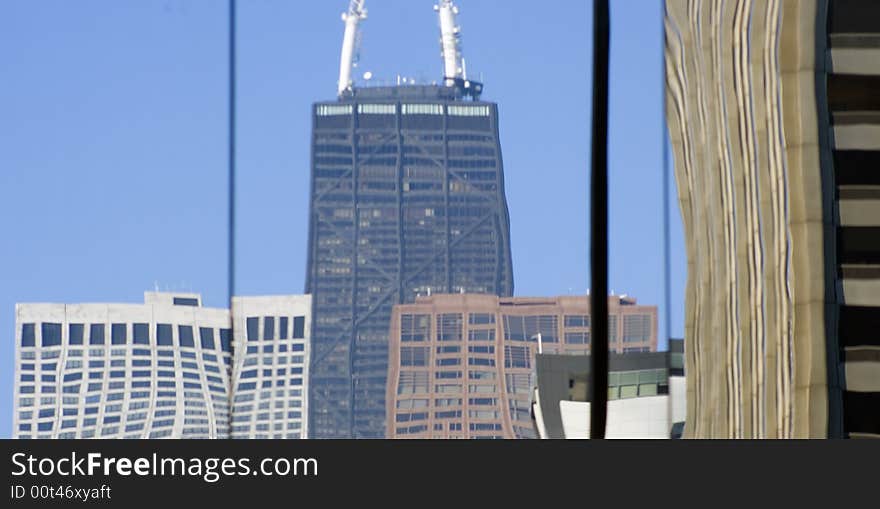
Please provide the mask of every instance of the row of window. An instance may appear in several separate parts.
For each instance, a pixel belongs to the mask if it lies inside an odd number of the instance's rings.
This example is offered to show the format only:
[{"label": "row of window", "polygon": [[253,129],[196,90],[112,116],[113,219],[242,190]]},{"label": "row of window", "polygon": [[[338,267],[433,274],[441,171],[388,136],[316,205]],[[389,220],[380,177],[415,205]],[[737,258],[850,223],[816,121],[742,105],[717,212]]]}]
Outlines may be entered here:
[{"label": "row of window", "polygon": [[260,317],[248,317],[246,320],[246,335],[248,341],[267,340],[305,339],[305,316],[295,316],[292,321],[292,331],[290,330],[288,317],[279,317],[277,320],[277,330],[275,317],[263,317],[262,337],[260,334]]},{"label": "row of window", "polygon": [[[510,315],[503,315],[505,340],[537,342],[539,334],[543,343],[558,343],[558,315],[532,315],[528,316]],[[401,318],[401,342],[428,342],[431,325],[431,315],[423,314],[418,315],[404,314]],[[624,315],[624,327],[623,342],[627,343],[651,341],[652,315]],[[436,333],[437,341],[460,341],[463,337],[463,314],[453,313],[437,315]],[[564,315],[563,321],[565,328],[590,328],[590,317],[586,315]],[[568,344],[590,344],[590,331],[565,331],[563,340]],[[468,330],[468,340],[473,341],[491,341],[495,339],[495,329]],[[468,325],[494,325],[495,315],[471,313],[468,318]],[[617,336],[616,317],[610,317],[609,340],[616,341]]]},{"label": "row of window", "polygon": [[[445,106],[441,104],[433,104],[420,103],[416,104],[401,104],[401,112],[405,115],[442,115]],[[488,106],[450,105],[447,108],[449,116],[489,116],[490,110]],[[374,104],[365,103],[357,105],[358,114],[397,114],[397,104]],[[352,105],[317,105],[316,114],[320,117],[352,114]]]},{"label": "row of window", "polygon": [[[174,346],[196,348],[196,342],[193,327],[188,325],[177,325],[177,343],[175,344],[174,325],[157,323],[152,330],[149,323],[111,323],[109,337],[110,345],[143,345]],[[86,338],[86,325],[88,325],[88,345],[105,345],[107,340],[107,324],[87,324],[69,323],[66,337],[68,345],[84,345]],[[230,351],[231,329],[218,329],[219,333],[215,335],[215,329],[208,327],[198,327],[198,345],[204,350],[214,350],[219,346],[222,351]],[[42,322],[40,326],[40,343],[42,347],[61,346],[63,338],[63,327],[61,323]],[[23,323],[21,331],[21,347],[36,347],[36,323]]]}]

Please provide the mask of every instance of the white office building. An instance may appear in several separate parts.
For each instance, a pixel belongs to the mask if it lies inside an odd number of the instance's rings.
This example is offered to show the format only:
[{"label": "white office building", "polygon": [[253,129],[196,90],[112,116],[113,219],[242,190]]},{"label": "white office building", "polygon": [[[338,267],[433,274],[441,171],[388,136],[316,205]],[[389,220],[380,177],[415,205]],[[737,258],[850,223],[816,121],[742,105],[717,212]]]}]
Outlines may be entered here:
[{"label": "white office building", "polygon": [[[226,309],[202,307],[199,294],[147,292],[143,304],[17,304],[16,309],[16,340],[14,437],[25,438],[302,438],[306,436],[306,408],[310,296],[235,297],[232,306],[243,314],[235,316]],[[238,423],[233,412],[238,400],[251,402],[251,408],[242,411],[249,425]],[[258,339],[251,339],[245,329],[254,322],[262,328]]]},{"label": "white office building", "polygon": [[270,297],[233,297],[234,342],[235,352],[232,373],[233,386],[231,438],[295,439],[307,437],[307,386],[309,358],[310,305],[310,296],[274,296]]}]

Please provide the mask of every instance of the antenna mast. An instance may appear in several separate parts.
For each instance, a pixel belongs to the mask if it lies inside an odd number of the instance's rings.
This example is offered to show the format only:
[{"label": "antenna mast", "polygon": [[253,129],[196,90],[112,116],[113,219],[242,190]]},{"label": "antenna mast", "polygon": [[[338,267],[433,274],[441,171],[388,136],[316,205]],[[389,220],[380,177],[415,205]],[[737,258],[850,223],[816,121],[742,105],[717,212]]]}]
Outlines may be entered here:
[{"label": "antenna mast", "polygon": [[441,54],[444,65],[444,85],[448,87],[455,87],[464,95],[469,95],[478,100],[483,84],[468,80],[465,63],[461,48],[461,30],[457,23],[457,17],[459,10],[452,0],[440,0],[438,4],[433,7],[438,13],[441,35]]},{"label": "antenna mast", "polygon": [[341,54],[338,87],[338,95],[343,96],[346,92],[350,92],[353,83],[352,76],[352,68],[354,67],[356,59],[356,48],[358,44],[359,34],[359,23],[368,16],[365,7],[365,0],[351,0],[348,11],[342,14],[342,19],[345,24],[345,29]]}]

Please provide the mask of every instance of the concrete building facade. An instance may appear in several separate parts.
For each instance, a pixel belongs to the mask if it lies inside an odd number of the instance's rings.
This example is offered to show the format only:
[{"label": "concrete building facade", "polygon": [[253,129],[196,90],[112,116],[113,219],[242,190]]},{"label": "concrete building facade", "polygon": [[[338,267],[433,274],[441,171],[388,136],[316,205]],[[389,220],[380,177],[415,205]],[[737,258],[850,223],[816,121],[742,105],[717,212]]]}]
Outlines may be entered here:
[{"label": "concrete building facade", "polygon": [[[304,416],[308,358],[308,323],[310,300],[309,296],[237,297],[234,302],[237,311],[235,335],[229,310],[203,307],[199,294],[146,292],[144,304],[16,304],[15,403],[13,437],[27,438],[304,438],[307,422]],[[277,331],[253,341],[246,337],[246,324],[257,317],[266,332],[269,318],[280,324]],[[254,406],[253,411],[244,408],[245,403]],[[286,338],[280,331],[288,326]]]},{"label": "concrete building facade", "polygon": [[688,418],[686,437],[751,438],[855,437],[880,434],[880,367],[875,330],[880,322],[880,215],[877,170],[880,146],[880,75],[877,64],[880,53],[880,7],[876,2],[853,0],[781,0],[727,2],[666,0],[666,83],[667,114],[688,257],[685,332],[687,359]]},{"label": "concrete building facade", "polygon": [[[391,319],[386,430],[387,438],[535,438],[535,431],[529,414],[535,356],[539,351],[582,356],[589,352],[591,341],[589,298],[576,296],[548,298],[511,297],[469,294],[420,296],[414,303],[395,306]],[[613,296],[609,298],[610,349],[617,352],[649,352],[657,349],[657,307],[641,306],[633,298]]]}]

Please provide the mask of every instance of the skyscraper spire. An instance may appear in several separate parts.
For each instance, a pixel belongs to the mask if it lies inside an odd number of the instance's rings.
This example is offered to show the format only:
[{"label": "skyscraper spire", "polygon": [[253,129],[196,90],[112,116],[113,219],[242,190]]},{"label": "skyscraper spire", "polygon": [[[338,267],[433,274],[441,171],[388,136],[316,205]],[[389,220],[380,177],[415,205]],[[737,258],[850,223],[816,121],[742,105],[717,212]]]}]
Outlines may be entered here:
[{"label": "skyscraper spire", "polygon": [[359,36],[359,25],[362,20],[366,19],[367,13],[365,6],[365,0],[351,0],[348,11],[342,14],[342,19],[345,24],[345,29],[341,54],[338,87],[338,95],[342,96],[347,90],[350,90],[353,82],[352,77],[352,72],[356,59],[356,52]]}]

